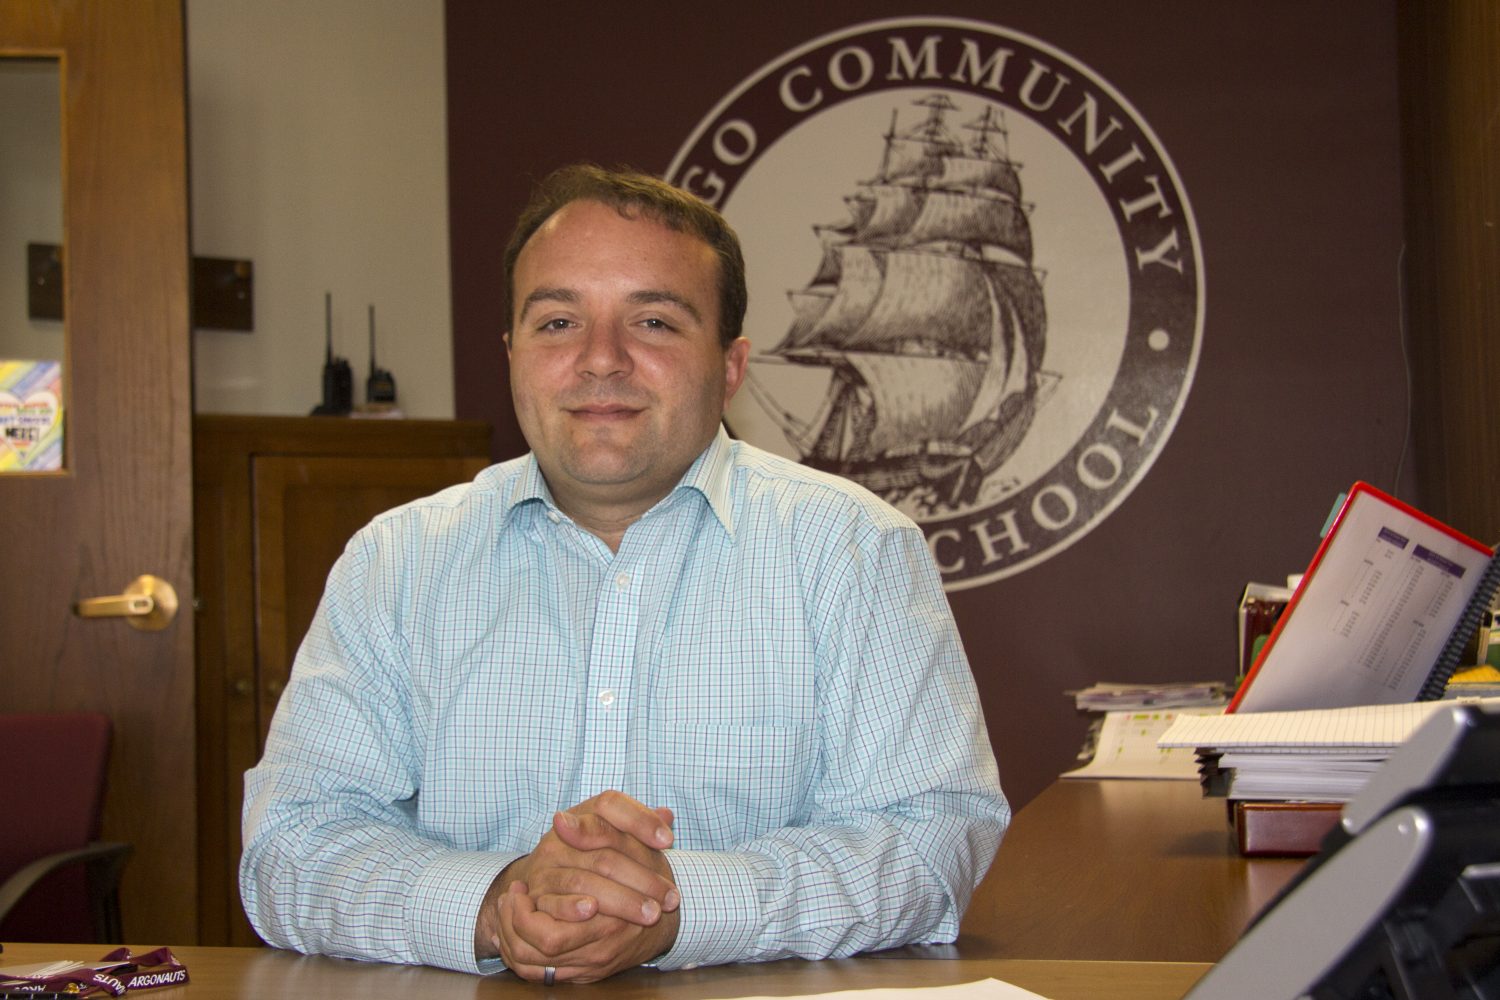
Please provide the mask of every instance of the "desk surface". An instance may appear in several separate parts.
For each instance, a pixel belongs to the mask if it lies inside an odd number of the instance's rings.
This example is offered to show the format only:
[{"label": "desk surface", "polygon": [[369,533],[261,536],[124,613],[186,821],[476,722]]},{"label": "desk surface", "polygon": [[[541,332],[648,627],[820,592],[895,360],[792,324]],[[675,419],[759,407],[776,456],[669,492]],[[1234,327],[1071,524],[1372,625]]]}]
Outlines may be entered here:
[{"label": "desk surface", "polygon": [[[1205,964],[1065,962],[1061,961],[888,959],[871,957],[821,962],[786,961],[664,973],[639,968],[594,986],[561,985],[550,988],[524,983],[507,974],[483,978],[428,968],[396,966],[303,956],[272,949],[185,947],[173,949],[188,970],[190,984],[144,995],[160,1000],[362,1000],[385,997],[429,997],[444,1000],[530,996],[607,997],[611,1000],[692,1000],[754,996],[780,996],[882,987],[934,987],[995,977],[1054,1000],[1177,1000],[1209,969]],[[99,945],[7,944],[0,958],[0,968],[66,958],[93,960],[107,950]]]},{"label": "desk surface", "polygon": [[1237,854],[1222,799],[1204,799],[1197,782],[1133,780],[1058,780],[1017,814],[992,868],[967,911],[956,950],[963,958],[1006,958],[1168,962],[1216,962],[1234,944],[1249,921],[1297,872],[1303,862],[1292,859],[1247,859]]}]

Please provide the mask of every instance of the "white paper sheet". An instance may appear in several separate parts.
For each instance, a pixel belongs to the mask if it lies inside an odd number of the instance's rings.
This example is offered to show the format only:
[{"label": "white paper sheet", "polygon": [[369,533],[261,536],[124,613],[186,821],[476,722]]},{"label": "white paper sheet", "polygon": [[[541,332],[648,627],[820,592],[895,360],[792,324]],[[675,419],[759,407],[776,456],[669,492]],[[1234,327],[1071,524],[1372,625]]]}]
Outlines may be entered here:
[{"label": "white paper sheet", "polygon": [[[939,1000],[1048,1000],[1040,995],[992,978],[974,982],[938,987],[884,988],[803,995],[803,1000],[813,1000],[841,998],[848,1000],[909,1000],[916,997],[933,997]],[[786,1000],[785,997],[760,996],[734,999],[739,1000]]]},{"label": "white paper sheet", "polygon": [[1157,747],[1158,742],[1179,715],[1218,715],[1223,707],[1177,708],[1179,709],[1110,712],[1106,714],[1093,759],[1084,767],[1062,774],[1061,778],[1115,778],[1197,780],[1199,775],[1195,755],[1192,749],[1165,749]]}]

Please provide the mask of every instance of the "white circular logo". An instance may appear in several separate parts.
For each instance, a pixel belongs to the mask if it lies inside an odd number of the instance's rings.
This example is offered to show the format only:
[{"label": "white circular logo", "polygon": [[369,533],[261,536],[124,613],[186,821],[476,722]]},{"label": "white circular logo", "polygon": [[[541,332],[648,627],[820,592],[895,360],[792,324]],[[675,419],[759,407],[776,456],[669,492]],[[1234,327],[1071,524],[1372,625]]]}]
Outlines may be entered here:
[{"label": "white circular logo", "polygon": [[1203,276],[1198,235],[1185,192],[1163,148],[1127,101],[1079,61],[1029,36],[972,20],[915,18],[864,23],[809,42],[756,71],[709,114],[680,150],[666,178],[717,205],[742,237],[752,300],[745,331],[752,344],[750,375],[727,415],[731,432],[753,444],[860,482],[921,524],[949,590],[981,585],[1032,567],[1077,541],[1114,509],[1145,474],[1176,424],[1195,371],[1202,336]]}]

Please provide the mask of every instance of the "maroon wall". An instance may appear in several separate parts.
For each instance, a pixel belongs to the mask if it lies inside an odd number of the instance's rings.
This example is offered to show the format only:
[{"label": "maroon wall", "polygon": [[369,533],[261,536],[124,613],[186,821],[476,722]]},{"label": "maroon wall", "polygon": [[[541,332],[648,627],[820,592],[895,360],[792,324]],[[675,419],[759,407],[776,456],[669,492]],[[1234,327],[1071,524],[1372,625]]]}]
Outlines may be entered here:
[{"label": "maroon wall", "polygon": [[1306,565],[1335,494],[1362,478],[1420,504],[1409,488],[1412,457],[1403,453],[1408,414],[1397,274],[1402,243],[1395,26],[1390,2],[1204,4],[1195,0],[1143,0],[1127,5],[1020,0],[1010,3],[832,2],[769,15],[764,7],[645,0],[626,9],[575,0],[529,5],[447,0],[451,236],[457,412],[493,423],[498,458],[524,450],[511,413],[501,335],[506,326],[500,264],[505,237],[533,179],[564,163],[584,159],[662,172],[704,116],[745,78],[785,52],[830,31],[879,18],[928,14],[984,20],[1027,34],[1075,57],[1128,98],[1168,151],[1191,199],[1203,253],[1206,313],[1196,377],[1176,428],[1148,473],[1110,516],[1075,544],[1039,565],[991,584],[950,594],[983,697],[1006,788],[1019,806],[1070,765],[1086,725],[1063,692],[1099,680],[1229,679],[1234,674],[1234,604],[1246,580],[1274,582]]}]

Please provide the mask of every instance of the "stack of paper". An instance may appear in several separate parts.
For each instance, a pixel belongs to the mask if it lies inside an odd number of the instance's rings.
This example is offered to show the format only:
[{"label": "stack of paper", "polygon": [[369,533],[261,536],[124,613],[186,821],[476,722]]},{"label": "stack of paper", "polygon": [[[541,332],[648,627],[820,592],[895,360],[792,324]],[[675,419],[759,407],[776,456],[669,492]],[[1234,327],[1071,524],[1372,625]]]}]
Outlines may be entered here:
[{"label": "stack of paper", "polygon": [[1218,705],[1224,704],[1228,697],[1228,685],[1218,681],[1152,684],[1130,684],[1107,682],[1098,682],[1086,689],[1074,692],[1076,708],[1085,711],[1124,711]]},{"label": "stack of paper", "polygon": [[[1220,775],[1229,778],[1225,795],[1240,799],[1344,802],[1352,798],[1393,751],[1431,716],[1450,707],[1453,701],[1428,701],[1329,709],[1243,713],[1208,716],[1179,715],[1158,741],[1159,748],[1193,748],[1207,783]],[[1500,707],[1500,698],[1472,700]]]},{"label": "stack of paper", "polygon": [[1354,797],[1389,755],[1389,751],[1375,752],[1334,752],[1318,754],[1278,752],[1256,753],[1225,753],[1217,759],[1217,766],[1230,775],[1226,793],[1228,798],[1263,801],[1288,800],[1345,803]]}]

